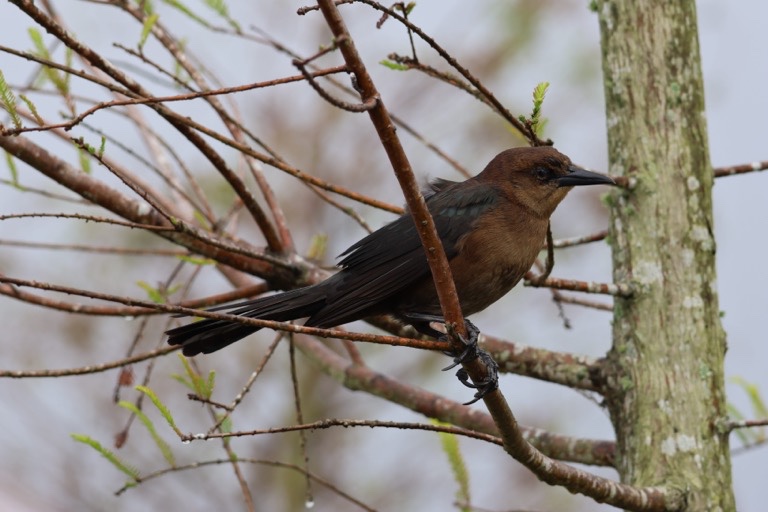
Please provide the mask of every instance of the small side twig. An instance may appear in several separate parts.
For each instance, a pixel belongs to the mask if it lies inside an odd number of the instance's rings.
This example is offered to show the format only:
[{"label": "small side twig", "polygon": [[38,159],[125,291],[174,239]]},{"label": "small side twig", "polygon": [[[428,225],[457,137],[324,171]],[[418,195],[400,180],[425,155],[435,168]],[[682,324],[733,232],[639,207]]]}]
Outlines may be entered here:
[{"label": "small side twig", "polygon": [[[296,421],[299,425],[304,423],[303,412],[296,360],[296,349],[294,339],[294,334],[288,334],[289,349],[290,372],[294,398],[294,407],[296,415]],[[305,485],[305,503],[310,503],[314,502],[312,491],[311,480],[309,477],[309,465],[310,461],[307,446],[308,440],[306,430],[298,430],[299,436],[299,448],[302,454],[303,462],[303,468],[306,472]]]},{"label": "small side twig", "polygon": [[551,222],[548,221],[546,239],[546,247],[547,253],[546,260],[543,271],[537,276],[530,278],[531,286],[542,286],[542,283],[549,277],[554,266],[554,243],[551,228]]},{"label": "small side twig", "polygon": [[500,115],[535,146],[553,144],[548,140],[541,140],[536,133],[524,124],[505,107],[486,86],[464,67],[451,55],[432,38],[402,15],[391,9],[384,6],[376,0],[356,0],[386,14],[398,21],[419,37],[432,48],[473,87],[479,91],[491,108]]},{"label": "small side twig", "polygon": [[558,294],[557,300],[562,303],[569,304],[577,305],[591,308],[603,311],[613,311],[613,305],[604,303],[571,296],[562,294]]},{"label": "small side twig", "polygon": [[[313,481],[328,489],[333,493],[346,500],[367,512],[376,512],[376,510],[368,506],[342,490],[330,482],[293,464],[285,463],[278,461],[236,457],[237,461],[244,464],[254,464],[273,467],[290,469],[299,473],[304,474]],[[210,466],[232,464],[232,458],[225,458],[199,462],[195,462],[190,464],[165,468],[142,476],[134,483],[144,482],[171,473]],[[126,484],[114,493],[118,497],[125,492],[137,486]]]},{"label": "small side twig", "polygon": [[768,160],[764,161],[758,161],[746,164],[714,168],[714,176],[717,178],[761,171],[768,169]]},{"label": "small side twig", "polygon": [[[444,351],[448,348],[444,342],[432,340],[415,339],[364,333],[354,333],[336,329],[329,329],[301,326],[291,323],[250,318],[238,315],[223,313],[207,310],[198,310],[175,305],[161,304],[119,296],[89,291],[30,280],[8,277],[0,274],[0,283],[6,283],[18,286],[24,286],[114,302],[153,309],[167,313],[178,314],[184,316],[196,316],[234,322],[261,328],[269,328],[282,331],[308,334],[326,338],[332,338],[345,339],[397,346],[409,346],[415,348],[438,351]],[[0,371],[0,377],[14,375],[5,375]]]},{"label": "small side twig", "polygon": [[249,377],[247,381],[228,407],[226,413],[220,416],[216,423],[207,432],[212,433],[220,429],[221,425],[226,421],[241,402],[252,387],[259,375],[261,375],[264,368],[274,353],[277,346],[283,338],[283,333],[278,332],[262,357],[259,363]]},{"label": "small side twig", "polygon": [[231,412],[230,406],[208,399],[201,397],[196,394],[192,393],[188,393],[187,397],[189,400],[198,402],[213,406],[213,407],[224,410],[228,412]]},{"label": "small side twig", "polygon": [[553,244],[555,248],[566,248],[590,243],[603,240],[608,236],[608,230],[602,230],[595,233],[571,238],[554,240]]},{"label": "small side twig", "polygon": [[341,109],[351,112],[359,113],[371,110],[376,104],[378,98],[374,96],[366,99],[361,104],[354,104],[335,98],[327,92],[314,80],[313,73],[309,72],[306,67],[307,64],[325,54],[335,50],[346,40],[346,34],[335,38],[331,46],[322,49],[316,54],[305,59],[293,59],[292,63],[298,69],[305,79],[310,85],[320,96],[331,104]]},{"label": "small side twig", "polygon": [[480,440],[494,444],[500,445],[501,441],[498,437],[454,426],[407,422],[371,420],[341,419],[326,419],[310,423],[263,429],[257,429],[246,431],[201,433],[182,436],[181,441],[196,441],[220,438],[239,437],[248,437],[258,435],[327,429],[335,427],[352,428],[350,427],[389,428],[404,430],[418,430],[453,434]]},{"label": "small side twig", "polygon": [[55,378],[69,376],[75,376],[99,373],[114,369],[132,365],[139,362],[159,357],[178,350],[180,347],[162,347],[164,348],[154,350],[141,354],[111,362],[69,369],[53,370],[54,369],[36,370],[0,370],[0,378]]},{"label": "small side twig", "polygon": [[622,297],[630,297],[634,292],[633,287],[625,283],[605,283],[582,281],[568,279],[554,278],[550,277],[541,282],[533,281],[529,272],[526,276],[525,286],[538,287],[545,287],[597,294],[604,294]]},{"label": "small side twig", "polygon": [[748,420],[732,420],[727,422],[726,427],[727,431],[732,431],[736,429],[749,428],[763,427],[768,426],[768,418],[762,418],[764,419]]}]

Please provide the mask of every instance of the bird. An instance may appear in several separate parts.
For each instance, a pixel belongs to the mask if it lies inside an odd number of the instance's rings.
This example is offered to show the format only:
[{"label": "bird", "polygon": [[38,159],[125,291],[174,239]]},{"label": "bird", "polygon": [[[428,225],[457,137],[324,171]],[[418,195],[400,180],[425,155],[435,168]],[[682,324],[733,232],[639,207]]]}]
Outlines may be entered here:
[{"label": "bird", "polygon": [[[508,293],[532,266],[544,243],[551,215],[573,187],[614,183],[610,177],[578,167],[566,156],[550,146],[509,148],[496,155],[480,173],[462,182],[439,179],[432,181],[424,196],[450,265],[463,315],[467,317],[483,310]],[[426,335],[439,338],[442,333],[431,326],[433,322],[442,318],[441,308],[422,244],[410,213],[406,213],[360,240],[340,254],[339,271],[324,281],[309,286],[211,309],[251,318],[279,321],[289,321],[306,318],[305,326],[327,328],[378,315],[391,315]],[[205,319],[167,330],[169,345],[180,346],[185,356],[215,352],[257,331],[259,327],[215,319]]]}]

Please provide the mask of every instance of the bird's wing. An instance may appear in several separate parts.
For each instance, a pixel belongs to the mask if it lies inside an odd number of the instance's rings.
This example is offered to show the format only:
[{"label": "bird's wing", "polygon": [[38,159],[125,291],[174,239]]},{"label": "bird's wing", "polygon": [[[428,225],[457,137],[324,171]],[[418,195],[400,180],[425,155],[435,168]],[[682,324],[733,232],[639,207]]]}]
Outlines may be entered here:
[{"label": "bird's wing", "polygon": [[434,195],[450,187],[458,184],[460,182],[457,182],[441,178],[435,178],[429,182],[426,188],[421,191],[425,199],[429,199]]},{"label": "bird's wing", "polygon": [[[343,270],[329,280],[327,305],[310,318],[306,325],[337,325],[359,318],[359,314],[412,285],[431,273],[416,229],[410,214],[406,213],[398,219],[365,237],[342,253],[339,265]],[[476,218],[495,204],[498,196],[496,191],[486,184],[469,181],[458,184],[443,181],[427,202],[448,259],[455,257],[458,250],[458,243],[462,236],[470,231]]]}]

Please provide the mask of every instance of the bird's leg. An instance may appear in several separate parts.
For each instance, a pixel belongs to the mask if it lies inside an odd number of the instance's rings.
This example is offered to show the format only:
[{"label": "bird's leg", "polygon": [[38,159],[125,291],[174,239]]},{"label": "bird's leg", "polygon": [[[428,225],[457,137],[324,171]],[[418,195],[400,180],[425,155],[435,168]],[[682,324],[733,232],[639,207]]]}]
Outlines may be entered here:
[{"label": "bird's leg", "polygon": [[452,364],[442,369],[442,371],[447,371],[457,366],[462,363],[476,359],[480,350],[478,347],[478,342],[480,331],[472,322],[465,318],[464,320],[467,332],[467,339],[455,332],[455,327],[450,324],[445,324],[448,334],[441,337],[447,341],[452,337],[458,338],[464,345],[465,349],[457,355],[454,353],[447,353],[447,355],[454,356]]},{"label": "bird's leg", "polygon": [[445,324],[447,334],[440,333],[430,326],[430,322],[444,322],[443,318],[435,315],[417,314],[409,314],[407,318],[410,324],[420,332],[436,338],[441,341],[450,342],[452,337],[456,337],[466,346],[460,353],[450,352],[444,352],[448,355],[453,357],[453,363],[441,370],[447,371],[463,363],[472,361],[478,358],[483,362],[487,370],[486,378],[476,383],[471,382],[465,369],[460,368],[456,374],[460,381],[466,386],[477,390],[472,400],[463,405],[469,405],[476,402],[498,387],[498,365],[490,354],[478,347],[478,342],[480,331],[470,320],[464,319],[467,331],[467,338],[455,332],[453,324]]},{"label": "bird's leg", "polygon": [[460,354],[454,356],[454,363],[443,369],[443,371],[451,369],[460,364],[474,360],[479,358],[486,368],[486,377],[476,383],[470,381],[468,373],[464,368],[460,368],[456,374],[460,381],[466,386],[477,390],[472,400],[462,405],[470,405],[480,400],[487,394],[498,388],[498,365],[490,354],[478,347],[479,330],[472,322],[465,318],[464,320],[466,326],[468,340],[454,331],[454,326],[446,324],[449,335],[458,337],[466,347]]}]

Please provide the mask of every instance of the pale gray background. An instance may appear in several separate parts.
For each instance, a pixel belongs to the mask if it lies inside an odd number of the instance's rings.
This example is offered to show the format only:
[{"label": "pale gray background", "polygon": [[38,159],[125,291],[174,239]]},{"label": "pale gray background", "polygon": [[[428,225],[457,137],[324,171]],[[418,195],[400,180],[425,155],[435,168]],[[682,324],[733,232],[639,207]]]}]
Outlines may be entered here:
[{"label": "pale gray background", "polygon": [[[116,499],[111,493],[122,485],[123,476],[88,448],[70,440],[69,433],[87,433],[108,446],[127,416],[111,403],[115,372],[77,378],[0,381],[0,510],[158,510],[239,509],[240,497],[229,467],[182,473],[155,480]],[[412,18],[481,78],[513,112],[528,112],[532,87],[543,79],[553,83],[545,105],[549,137],[578,163],[599,170],[607,168],[597,19],[584,1],[518,2],[423,0]],[[768,159],[766,140],[768,117],[767,3],[759,0],[698,2],[712,163],[718,166]],[[336,113],[304,85],[291,85],[292,97],[280,90],[249,92],[236,97],[254,128],[300,167],[397,204],[402,200],[366,116]],[[765,263],[767,202],[764,174],[719,179],[714,192],[720,302],[729,341],[727,372],[768,390],[767,351],[763,322],[768,296]],[[437,441],[429,434],[366,430],[313,434],[314,470],[379,510],[447,510],[455,488]],[[408,53],[404,31],[389,21],[380,32],[373,28],[376,16],[358,6],[342,9],[389,106],[473,171],[478,171],[494,153],[513,143],[503,124],[474,100],[443,86],[428,90],[414,74],[403,76],[374,64],[392,51]],[[65,368],[111,360],[121,355],[133,335],[132,325],[121,319],[83,319],[37,309],[1,296],[3,333],[0,337],[0,367],[10,369]],[[565,331],[545,290],[519,289],[473,320],[487,332],[551,349],[601,355],[610,345],[609,314],[568,307],[574,329]],[[163,279],[169,267],[148,266],[143,258],[91,257],[87,255],[1,247],[0,273],[143,297],[135,282]],[[496,448],[463,439],[462,446],[470,467],[474,505],[493,509],[568,510],[609,510],[536,481]],[[505,375],[501,386],[522,423],[569,434],[604,438],[613,436],[607,417],[586,398],[558,386]],[[213,36],[185,19],[179,25],[191,50],[229,86],[295,74],[287,58],[229,37]],[[252,8],[245,2],[231,5],[240,24],[260,26],[306,55],[328,38],[318,14],[295,17],[296,2],[276,2]],[[108,7],[68,0],[56,5],[75,34],[120,62],[130,60],[110,43],[135,44],[140,27]],[[362,347],[374,368],[460,400],[469,395],[451,376],[437,372],[444,359],[396,348]],[[363,233],[350,220],[301,191],[285,207],[303,251],[315,232],[330,233],[328,261]],[[65,221],[0,222],[0,239],[131,245],[137,235]],[[252,394],[235,427],[244,429],[287,424],[294,420],[281,404],[290,393],[284,349],[269,370],[272,384]],[[305,386],[305,402],[326,401],[336,417],[421,420],[419,416],[364,395],[334,390],[325,377],[317,377],[317,387]],[[226,401],[240,388],[272,332],[205,359],[202,365],[219,370],[217,396]],[[607,221],[596,191],[576,191],[554,215],[555,237],[575,236],[601,229]],[[734,457],[734,478],[739,511],[762,510],[768,461],[764,447]],[[610,253],[601,245],[560,252],[554,275],[579,279],[609,280]],[[193,417],[181,429],[206,428],[197,406],[184,400],[185,391],[167,376],[182,371],[174,356],[160,362],[152,383],[181,418]],[[32,24],[7,2],[0,3],[0,45],[32,48],[24,30]],[[303,496],[285,497],[277,476],[251,483],[262,510],[298,509]],[[163,466],[142,429],[135,426],[122,456],[146,471]],[[0,213],[62,209],[4,186],[0,188]],[[234,440],[239,455],[299,462],[296,452],[274,451],[275,439]],[[403,137],[419,176],[456,176],[410,137]],[[221,456],[217,444],[181,446],[154,415],[181,462]],[[0,53],[0,68],[11,85],[28,81],[32,67]],[[98,121],[132,145],[135,133],[106,113]],[[227,283],[211,274],[195,288],[196,295],[224,291]],[[729,401],[749,415],[749,404],[740,388],[729,383]],[[198,103],[173,107],[220,126]],[[51,182],[28,170],[20,176],[23,184],[55,188]],[[177,148],[203,172],[211,170],[186,144]],[[508,57],[492,62],[486,49],[509,44]],[[359,208],[375,228],[390,216]],[[436,56],[420,45],[420,57],[442,68]],[[61,144],[50,148],[73,160],[73,150]],[[293,182],[267,171],[287,192]],[[319,494],[316,510],[332,510]],[[335,452],[322,451],[323,443],[337,443]],[[520,48],[513,46],[517,37],[527,42]],[[536,9],[529,19],[519,14]]]}]

